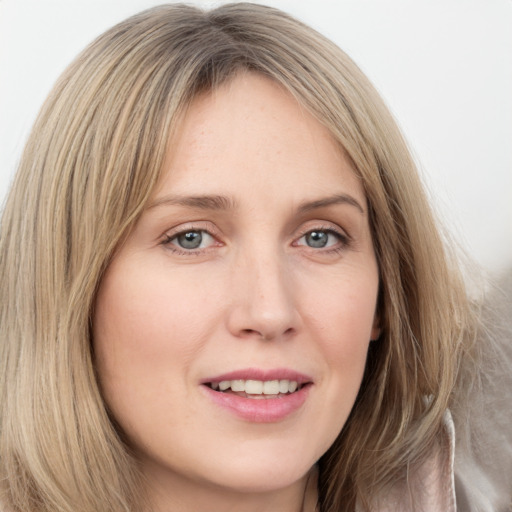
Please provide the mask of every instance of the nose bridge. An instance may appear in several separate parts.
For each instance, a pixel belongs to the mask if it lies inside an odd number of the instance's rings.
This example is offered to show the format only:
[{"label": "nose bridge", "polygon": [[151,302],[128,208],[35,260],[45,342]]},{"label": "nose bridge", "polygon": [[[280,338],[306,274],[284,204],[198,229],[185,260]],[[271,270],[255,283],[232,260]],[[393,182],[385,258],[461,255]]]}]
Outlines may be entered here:
[{"label": "nose bridge", "polygon": [[294,299],[293,284],[288,267],[286,255],[279,248],[278,244],[271,244],[268,240],[252,250],[240,251],[237,257],[236,269],[233,275],[233,305],[230,315],[230,328],[238,336],[254,336],[266,339],[273,339],[292,332],[296,329],[297,317]]}]

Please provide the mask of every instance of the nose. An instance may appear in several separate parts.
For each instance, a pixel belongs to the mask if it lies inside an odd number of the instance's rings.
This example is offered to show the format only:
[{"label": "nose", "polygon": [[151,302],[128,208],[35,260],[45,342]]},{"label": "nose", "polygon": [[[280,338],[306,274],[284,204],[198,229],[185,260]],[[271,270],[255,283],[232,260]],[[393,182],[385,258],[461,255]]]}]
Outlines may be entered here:
[{"label": "nose", "polygon": [[230,306],[227,318],[228,330],[235,336],[239,338],[251,338],[265,340],[273,340],[289,338],[298,330],[299,318],[294,291],[293,280],[287,269],[285,261],[276,254],[271,253],[265,256],[256,254],[240,256],[232,273]]}]

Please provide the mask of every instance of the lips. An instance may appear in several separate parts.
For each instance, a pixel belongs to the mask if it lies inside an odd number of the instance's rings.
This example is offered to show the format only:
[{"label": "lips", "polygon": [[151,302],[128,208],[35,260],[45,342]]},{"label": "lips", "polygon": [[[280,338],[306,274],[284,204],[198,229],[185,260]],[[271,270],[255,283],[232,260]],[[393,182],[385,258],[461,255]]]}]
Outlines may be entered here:
[{"label": "lips", "polygon": [[251,422],[275,422],[283,420],[302,406],[306,399],[313,382],[311,378],[303,374],[287,369],[266,370],[256,369],[247,369],[228,373],[205,379],[201,382],[202,388],[214,403],[241,418]]}]

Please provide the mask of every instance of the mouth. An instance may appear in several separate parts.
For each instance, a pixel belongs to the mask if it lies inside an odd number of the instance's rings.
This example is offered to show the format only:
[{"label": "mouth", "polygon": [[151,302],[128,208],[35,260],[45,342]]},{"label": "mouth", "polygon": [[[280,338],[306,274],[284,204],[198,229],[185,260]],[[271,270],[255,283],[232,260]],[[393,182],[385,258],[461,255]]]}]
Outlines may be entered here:
[{"label": "mouth", "polygon": [[251,380],[236,379],[232,380],[224,380],[208,382],[204,383],[204,385],[219,393],[236,395],[243,398],[256,399],[270,399],[283,398],[299,391],[310,383],[287,379],[273,380]]},{"label": "mouth", "polygon": [[300,410],[307,399],[314,384],[313,379],[306,375],[287,368],[265,369],[250,368],[241,369],[204,379],[201,384],[206,396],[216,405],[243,420],[253,423],[275,423],[293,417],[293,413]]}]

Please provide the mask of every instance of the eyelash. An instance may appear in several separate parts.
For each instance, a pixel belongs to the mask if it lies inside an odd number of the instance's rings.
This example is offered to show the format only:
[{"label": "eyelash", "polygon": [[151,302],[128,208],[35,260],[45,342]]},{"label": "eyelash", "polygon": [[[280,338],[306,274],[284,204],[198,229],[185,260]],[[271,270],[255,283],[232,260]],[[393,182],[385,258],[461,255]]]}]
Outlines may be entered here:
[{"label": "eyelash", "polygon": [[213,230],[205,227],[193,226],[189,228],[182,229],[179,231],[165,234],[161,244],[176,255],[181,256],[198,256],[203,254],[213,247],[208,247],[200,249],[185,249],[173,243],[178,237],[191,233],[199,233],[206,234],[214,240],[214,246],[219,244],[216,236],[212,232]]},{"label": "eyelash", "polygon": [[[190,228],[182,229],[177,232],[166,234],[161,244],[178,256],[197,256],[205,253],[217,244],[218,247],[221,244],[215,235],[208,229],[195,226]],[[350,237],[345,233],[330,227],[319,226],[307,229],[301,232],[299,237],[295,239],[292,245],[309,248],[315,252],[321,252],[325,254],[336,254],[341,252],[349,247],[352,241]],[[214,240],[214,245],[204,248],[197,248],[186,249],[178,246],[173,242],[179,237],[190,233],[200,233],[205,234]],[[321,232],[336,237],[338,241],[333,247],[328,246],[316,248],[303,244],[297,243],[307,235],[315,232]]]},{"label": "eyelash", "polygon": [[[306,230],[304,230],[294,243],[294,245],[299,245],[298,241],[305,237],[307,235],[316,232],[321,232],[336,237],[338,241],[334,246],[328,246],[324,248],[314,248],[310,246],[304,245],[304,246],[314,250],[316,252],[321,252],[325,254],[337,254],[347,249],[350,245],[352,241],[350,237],[346,233],[331,227],[320,226],[318,227],[309,228]],[[304,244],[300,244],[301,246]]]}]

